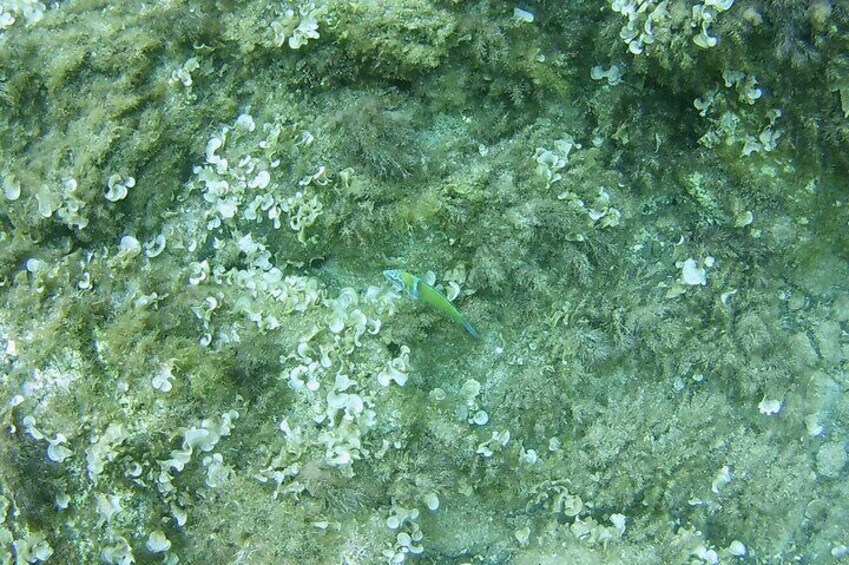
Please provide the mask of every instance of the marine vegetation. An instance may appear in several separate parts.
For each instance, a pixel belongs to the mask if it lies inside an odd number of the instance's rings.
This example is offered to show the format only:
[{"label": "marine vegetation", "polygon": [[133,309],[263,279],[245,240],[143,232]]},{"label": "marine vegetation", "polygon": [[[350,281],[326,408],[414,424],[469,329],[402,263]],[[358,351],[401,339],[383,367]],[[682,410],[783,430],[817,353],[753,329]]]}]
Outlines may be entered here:
[{"label": "marine vegetation", "polygon": [[848,558],[849,388],[849,193],[849,12],[835,0],[384,1],[178,0],[147,2],[0,0],[0,563],[232,563],[281,564],[838,563]]}]

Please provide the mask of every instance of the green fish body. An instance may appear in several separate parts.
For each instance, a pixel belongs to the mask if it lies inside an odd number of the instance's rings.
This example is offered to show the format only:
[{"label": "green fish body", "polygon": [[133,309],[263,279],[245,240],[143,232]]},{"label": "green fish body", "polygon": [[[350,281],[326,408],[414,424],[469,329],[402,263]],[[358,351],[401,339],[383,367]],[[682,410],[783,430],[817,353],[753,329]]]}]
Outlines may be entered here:
[{"label": "green fish body", "polygon": [[479,334],[458,309],[441,293],[433,287],[409,272],[397,269],[383,270],[384,277],[400,292],[405,292],[411,297],[427,303],[453,320],[475,338],[479,338]]}]

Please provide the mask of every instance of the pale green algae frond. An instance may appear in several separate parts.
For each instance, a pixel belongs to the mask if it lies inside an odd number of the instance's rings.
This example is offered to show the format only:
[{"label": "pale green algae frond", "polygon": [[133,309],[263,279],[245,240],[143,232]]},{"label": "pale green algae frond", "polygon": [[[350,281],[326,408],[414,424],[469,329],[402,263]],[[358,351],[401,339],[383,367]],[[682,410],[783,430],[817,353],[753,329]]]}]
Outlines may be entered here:
[{"label": "pale green algae frond", "polygon": [[[849,135],[849,18],[842,4],[828,0],[633,0],[511,3],[440,0],[273,2],[40,2],[0,2],[0,452],[0,563],[708,563],[839,562],[849,555],[847,472],[849,283],[846,142]],[[380,273],[397,267],[431,278],[482,332],[478,342],[437,313],[390,290]]]}]

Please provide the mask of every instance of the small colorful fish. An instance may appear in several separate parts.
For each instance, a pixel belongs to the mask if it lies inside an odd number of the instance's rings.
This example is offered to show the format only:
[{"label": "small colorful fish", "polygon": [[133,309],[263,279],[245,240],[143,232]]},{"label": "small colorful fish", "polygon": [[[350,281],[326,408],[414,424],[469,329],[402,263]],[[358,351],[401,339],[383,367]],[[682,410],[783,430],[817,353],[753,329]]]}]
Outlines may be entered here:
[{"label": "small colorful fish", "polygon": [[448,316],[456,323],[460,325],[474,337],[479,339],[479,334],[458,309],[439,291],[416,276],[406,271],[395,269],[383,270],[383,275],[394,287],[398,292],[405,292],[412,298],[422,300]]}]

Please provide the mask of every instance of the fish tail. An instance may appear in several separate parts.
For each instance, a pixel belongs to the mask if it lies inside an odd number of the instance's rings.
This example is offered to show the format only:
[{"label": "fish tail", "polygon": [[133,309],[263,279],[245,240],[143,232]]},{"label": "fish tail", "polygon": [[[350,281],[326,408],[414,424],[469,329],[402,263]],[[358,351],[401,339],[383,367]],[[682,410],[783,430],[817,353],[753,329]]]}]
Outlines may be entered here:
[{"label": "fish tail", "polygon": [[462,320],[462,325],[466,330],[469,334],[470,334],[475,338],[479,339],[479,335],[475,328],[464,318]]}]

